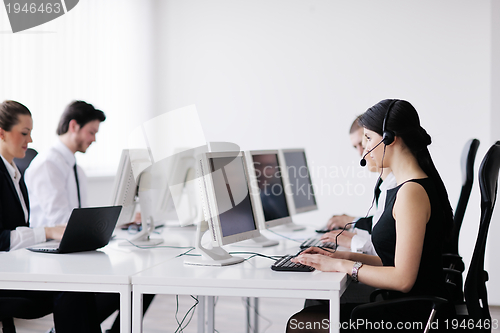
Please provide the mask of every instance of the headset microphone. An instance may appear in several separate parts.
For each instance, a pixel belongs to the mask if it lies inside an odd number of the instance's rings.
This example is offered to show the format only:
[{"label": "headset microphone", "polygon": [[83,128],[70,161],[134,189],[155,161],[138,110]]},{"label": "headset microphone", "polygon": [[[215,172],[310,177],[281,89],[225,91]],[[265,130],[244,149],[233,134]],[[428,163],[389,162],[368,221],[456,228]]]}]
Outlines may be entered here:
[{"label": "headset microphone", "polygon": [[384,138],[383,140],[379,142],[376,146],[365,153],[360,161],[360,165],[363,167],[366,166],[366,161],[365,157],[376,148],[381,144],[384,142]]}]

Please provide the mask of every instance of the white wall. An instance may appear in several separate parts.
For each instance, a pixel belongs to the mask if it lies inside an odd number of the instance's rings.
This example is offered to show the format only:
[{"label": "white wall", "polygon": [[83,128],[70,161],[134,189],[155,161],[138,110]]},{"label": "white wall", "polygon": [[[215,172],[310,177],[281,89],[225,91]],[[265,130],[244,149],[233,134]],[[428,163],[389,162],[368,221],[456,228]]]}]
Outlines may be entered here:
[{"label": "white wall", "polygon": [[[423,127],[434,137],[431,152],[447,186],[453,207],[457,202],[461,183],[459,160],[463,144],[472,136],[481,140],[477,168],[489,144],[500,138],[498,130],[498,115],[499,97],[493,93],[499,89],[498,36],[499,15],[491,14],[500,7],[492,1],[457,0],[380,1],[282,0],[269,1],[261,0],[185,0],[181,1],[156,1],[158,114],[191,104],[197,104],[207,141],[231,141],[246,149],[305,147],[313,168],[327,167],[329,175],[314,175],[314,181],[318,187],[319,212],[304,214],[297,219],[320,225],[333,213],[365,214],[371,200],[371,193],[375,177],[370,177],[358,165],[359,160],[348,141],[347,131],[354,117],[384,98],[399,98],[411,101],[420,113]],[[476,183],[462,230],[461,252],[468,263],[474,245],[479,214],[479,196]],[[495,264],[486,263],[490,273],[490,300],[492,304],[500,304],[500,291],[494,288],[500,280],[500,273]],[[491,228],[490,241],[500,234],[499,228]]]}]

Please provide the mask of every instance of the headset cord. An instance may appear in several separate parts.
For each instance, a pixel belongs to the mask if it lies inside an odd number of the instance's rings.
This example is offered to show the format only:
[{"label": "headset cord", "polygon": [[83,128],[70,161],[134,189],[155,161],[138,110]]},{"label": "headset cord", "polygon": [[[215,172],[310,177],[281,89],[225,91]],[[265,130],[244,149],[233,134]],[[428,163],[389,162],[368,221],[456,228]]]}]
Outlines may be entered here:
[{"label": "headset cord", "polygon": [[[320,248],[326,251],[331,253],[335,253],[337,251],[338,245],[338,237],[346,230],[348,226],[357,223],[355,222],[351,222],[346,224],[345,225],[341,231],[336,235],[335,240],[334,242],[335,246],[333,250],[327,248],[321,247]],[[381,171],[378,178],[376,182],[376,186],[378,185],[384,171],[384,167],[383,164],[385,156],[386,149],[386,145],[384,145],[384,147],[381,165]],[[376,196],[374,195],[369,209],[368,210],[364,218],[367,218],[371,209],[372,209],[376,199]]]}]

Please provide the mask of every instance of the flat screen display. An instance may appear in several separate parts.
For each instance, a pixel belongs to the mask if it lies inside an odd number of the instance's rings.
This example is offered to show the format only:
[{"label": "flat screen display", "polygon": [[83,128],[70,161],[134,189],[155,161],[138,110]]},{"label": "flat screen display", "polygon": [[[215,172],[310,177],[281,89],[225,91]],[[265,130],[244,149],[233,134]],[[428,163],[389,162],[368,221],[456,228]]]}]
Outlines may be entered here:
[{"label": "flat screen display", "polygon": [[257,154],[252,156],[255,174],[260,192],[260,197],[266,222],[290,216],[287,205],[283,182],[281,174],[281,170],[278,163],[278,158],[277,154]]},{"label": "flat screen display", "polygon": [[242,157],[218,157],[209,159],[212,176],[219,215],[220,225],[223,237],[230,236],[250,231],[257,229],[251,203],[249,190],[244,168]]},{"label": "flat screen display", "polygon": [[313,206],[316,206],[315,197],[306,160],[305,153],[303,152],[284,152],[284,156],[287,167],[287,171],[290,182],[291,191],[293,195],[294,203],[296,209]]}]

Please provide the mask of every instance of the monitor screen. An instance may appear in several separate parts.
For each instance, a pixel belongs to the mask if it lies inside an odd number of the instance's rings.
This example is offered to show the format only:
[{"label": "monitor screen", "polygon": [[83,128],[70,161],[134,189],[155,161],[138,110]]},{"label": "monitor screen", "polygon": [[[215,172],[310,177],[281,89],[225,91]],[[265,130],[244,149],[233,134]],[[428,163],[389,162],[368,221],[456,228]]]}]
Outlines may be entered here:
[{"label": "monitor screen", "polygon": [[292,194],[296,212],[306,211],[311,207],[316,210],[316,202],[311,180],[309,171],[306,160],[305,152],[300,150],[294,151],[284,151],[283,155],[285,159],[286,167],[287,172],[290,184],[290,191]]},{"label": "monitor screen", "polygon": [[257,228],[250,198],[250,195],[242,157],[215,157],[209,158],[210,169],[211,169],[215,195],[217,199],[217,208],[219,212],[219,218],[222,236],[225,237],[256,230]]},{"label": "monitor screen", "polygon": [[278,157],[277,153],[271,153],[269,154],[258,154],[252,155],[254,169],[261,200],[265,221],[275,220],[290,216],[287,204],[280,167],[278,161]]}]

